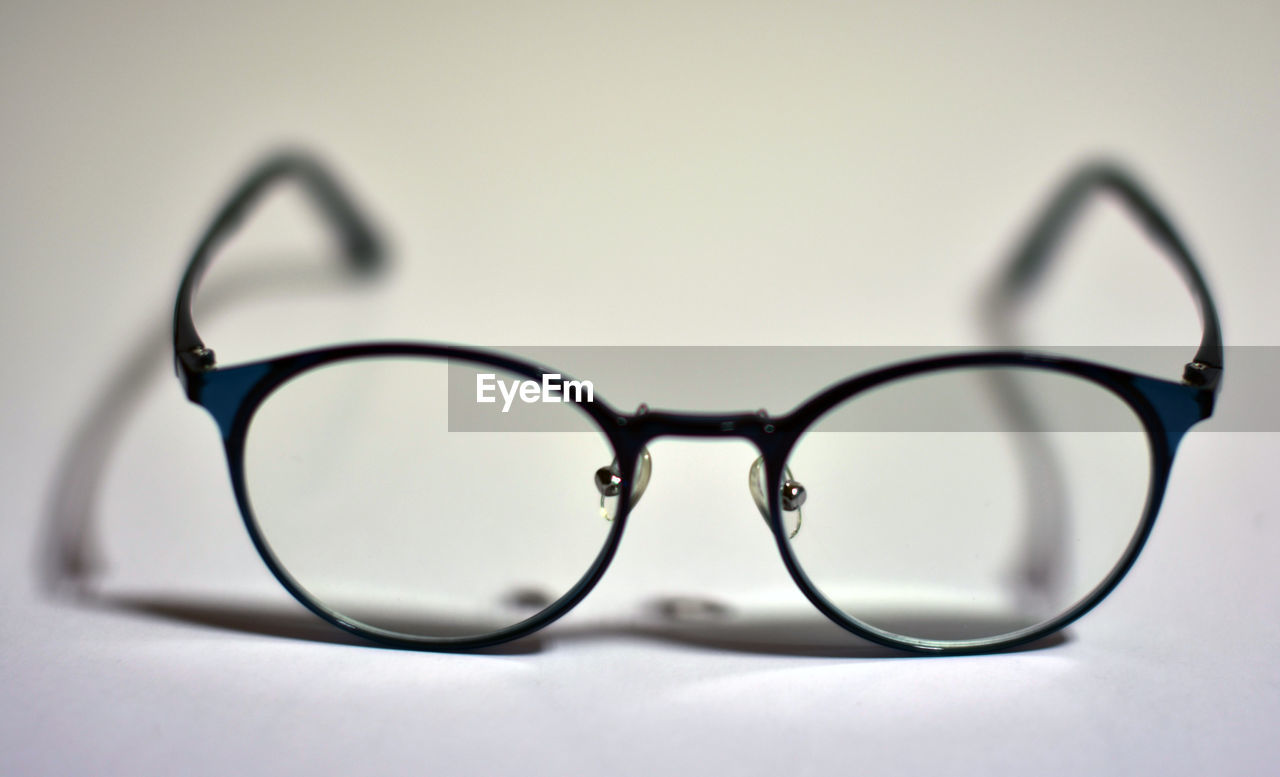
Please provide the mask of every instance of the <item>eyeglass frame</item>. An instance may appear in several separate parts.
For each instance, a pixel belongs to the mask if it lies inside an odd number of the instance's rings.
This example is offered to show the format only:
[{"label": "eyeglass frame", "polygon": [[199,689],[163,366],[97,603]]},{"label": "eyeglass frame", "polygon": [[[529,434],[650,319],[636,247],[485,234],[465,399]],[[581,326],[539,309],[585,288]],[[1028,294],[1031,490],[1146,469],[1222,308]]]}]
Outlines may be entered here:
[{"label": "eyeglass frame", "polygon": [[[1062,185],[1024,238],[991,297],[993,309],[1005,311],[1034,285],[1064,234],[1090,199],[1101,192],[1116,195],[1171,258],[1195,297],[1203,325],[1201,343],[1178,383],[1088,361],[1029,351],[974,351],[900,362],[858,374],[828,387],[783,416],[758,413],[695,414],[642,408],[631,414],[620,412],[598,397],[576,403],[595,423],[613,448],[619,481],[617,512],[603,546],[590,568],[568,592],[534,615],[504,628],[478,636],[409,638],[347,618],[310,596],[276,557],[262,533],[250,502],[244,474],[244,443],[255,411],[275,389],[302,373],[329,363],[379,356],[404,356],[466,361],[537,381],[552,370],[492,351],[448,344],[393,341],[323,347],[230,366],[220,366],[194,328],[192,299],[214,253],[267,191],[286,180],[298,183],[337,234],[350,269],[357,273],[375,272],[386,259],[382,243],[341,186],[316,158],[299,151],[284,151],[267,158],[237,187],[201,238],[183,274],[176,299],[173,331],[175,369],[189,400],[207,409],[220,429],[235,498],[253,544],[275,578],[303,605],[328,623],[370,641],[390,647],[439,651],[470,651],[530,636],[566,614],[596,586],[615,555],[634,502],[639,463],[648,443],[661,437],[742,438],[753,443],[763,458],[768,509],[765,518],[790,576],[809,601],[835,624],[870,642],[915,653],[949,655],[998,651],[1034,642],[1062,629],[1099,604],[1129,571],[1149,536],[1162,503],[1178,444],[1191,426],[1211,416],[1221,384],[1223,349],[1217,310],[1196,260],[1153,198],[1119,165],[1102,159],[1083,166]],[[1151,444],[1152,468],[1144,514],[1123,556],[1101,583],[1071,608],[1040,625],[997,637],[935,646],[901,638],[857,621],[828,600],[803,571],[788,540],[781,500],[788,457],[809,426],[829,410],[874,387],[914,375],[966,367],[1026,367],[1074,376],[1108,389],[1136,413]]]}]

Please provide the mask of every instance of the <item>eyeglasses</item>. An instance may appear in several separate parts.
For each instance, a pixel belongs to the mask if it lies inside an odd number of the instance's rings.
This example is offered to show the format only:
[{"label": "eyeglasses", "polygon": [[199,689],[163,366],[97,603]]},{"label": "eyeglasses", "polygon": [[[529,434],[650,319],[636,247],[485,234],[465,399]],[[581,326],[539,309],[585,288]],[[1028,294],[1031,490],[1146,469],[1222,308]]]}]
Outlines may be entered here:
[{"label": "eyeglasses", "polygon": [[[760,453],[748,472],[748,487],[793,581],[818,610],[853,634],[886,646],[926,653],[975,653],[1033,641],[1064,627],[1096,605],[1133,565],[1158,513],[1179,441],[1192,425],[1210,416],[1220,383],[1224,352],[1216,308],[1190,251],[1150,196],[1125,172],[1111,163],[1092,163],[1068,178],[1020,245],[993,298],[1003,311],[1032,287],[1080,210],[1098,193],[1114,194],[1170,257],[1195,296],[1203,323],[1202,343],[1177,382],[1091,362],[1025,351],[967,352],[894,364],[838,382],[782,416],[759,413],[696,414],[640,409],[628,415],[593,395],[590,384],[500,353],[442,344],[383,342],[323,348],[232,366],[219,366],[194,327],[191,299],[217,248],[267,190],[286,180],[299,183],[334,230],[353,271],[368,272],[382,263],[381,243],[336,181],[316,160],[296,152],[269,157],[232,195],[198,244],[178,289],[174,327],[175,366],[188,397],[211,413],[221,432],[235,496],[252,541],[273,574],[303,605],[336,626],[384,645],[431,650],[476,649],[525,636],[563,616],[601,580],[654,468],[647,444],[660,437],[743,438]],[[450,430],[448,386],[459,380],[500,409],[545,389],[555,398],[536,409],[554,422],[538,433]],[[958,428],[885,424],[890,416],[922,418],[940,396],[961,409]],[[1060,422],[1066,412],[1082,413],[1091,423]],[[968,424],[985,413],[991,424]]]}]

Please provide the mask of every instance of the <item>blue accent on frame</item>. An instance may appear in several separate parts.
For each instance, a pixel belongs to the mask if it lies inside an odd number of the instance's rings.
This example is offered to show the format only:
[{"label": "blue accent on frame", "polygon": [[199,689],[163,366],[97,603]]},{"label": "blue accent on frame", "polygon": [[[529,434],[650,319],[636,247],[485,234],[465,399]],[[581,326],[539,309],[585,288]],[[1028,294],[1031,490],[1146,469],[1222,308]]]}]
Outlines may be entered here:
[{"label": "blue accent on frame", "polygon": [[218,425],[224,440],[231,439],[236,417],[250,391],[265,377],[272,371],[269,363],[261,363],[222,368],[205,373],[203,383],[199,391],[198,401],[213,417]]},{"label": "blue accent on frame", "polygon": [[1201,404],[1201,397],[1208,392],[1194,387],[1139,375],[1132,378],[1133,386],[1152,406],[1164,426],[1170,455],[1176,451],[1182,438],[1191,427],[1209,415]]}]

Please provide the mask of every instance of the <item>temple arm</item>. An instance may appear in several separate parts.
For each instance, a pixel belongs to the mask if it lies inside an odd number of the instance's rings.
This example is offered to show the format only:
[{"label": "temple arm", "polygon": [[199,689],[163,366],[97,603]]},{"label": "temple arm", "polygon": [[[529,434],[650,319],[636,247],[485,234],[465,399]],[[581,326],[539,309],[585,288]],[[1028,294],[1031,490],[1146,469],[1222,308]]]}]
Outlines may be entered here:
[{"label": "temple arm", "polygon": [[235,230],[243,218],[269,189],[280,183],[292,181],[300,185],[340,240],[344,256],[354,271],[365,272],[378,268],[383,258],[383,247],[374,232],[336,181],[317,160],[300,152],[282,152],[269,157],[250,173],[218,213],[200,241],[183,275],[175,306],[173,335],[176,361],[180,377],[213,366],[213,353],[204,344],[196,330],[192,315],[193,296],[216,250]]},{"label": "temple arm", "polygon": [[1172,224],[1149,194],[1124,170],[1110,162],[1095,162],[1080,169],[1059,189],[1032,228],[1019,244],[997,288],[997,297],[1004,302],[1015,300],[1026,293],[1040,276],[1065,235],[1084,207],[1097,193],[1113,194],[1138,220],[1158,246],[1168,254],[1190,288],[1200,312],[1203,327],[1202,338],[1192,363],[1188,365],[1184,380],[1197,385],[1216,385],[1223,363],[1223,347],[1219,320],[1215,305],[1196,261]]}]

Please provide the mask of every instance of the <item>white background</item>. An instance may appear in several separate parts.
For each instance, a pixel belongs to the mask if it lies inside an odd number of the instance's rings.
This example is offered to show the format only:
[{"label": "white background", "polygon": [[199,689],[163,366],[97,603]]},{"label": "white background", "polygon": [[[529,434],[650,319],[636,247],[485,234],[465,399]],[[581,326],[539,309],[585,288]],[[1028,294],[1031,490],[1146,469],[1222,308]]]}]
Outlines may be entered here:
[{"label": "white background", "polygon": [[[1156,533],[1122,587],[1058,641],[1023,652],[970,658],[912,659],[856,644],[819,619],[793,589],[746,493],[746,444],[663,441],[654,446],[655,478],[602,585],[567,618],[513,651],[457,657],[361,647],[307,614],[270,579],[239,524],[213,424],[183,397],[167,363],[168,310],[182,265],[218,200],[256,157],[282,143],[312,146],[336,164],[393,242],[395,267],[384,281],[349,291],[326,262],[324,237],[287,195],[267,210],[210,276],[198,313],[202,333],[225,363],[326,343],[388,336],[494,345],[979,344],[972,301],[1047,188],[1080,159],[1101,152],[1126,160],[1159,195],[1203,260],[1231,345],[1275,345],[1280,189],[1279,14],[1273,4],[1085,3],[991,7],[866,3],[415,3],[328,7],[321,4],[4,4],[0,10],[0,272],[3,380],[0,553],[0,772],[13,774],[440,773],[1057,773],[1264,774],[1274,769],[1280,693],[1274,433],[1194,432],[1182,445]],[[1027,323],[1038,345],[1193,343],[1195,311],[1177,277],[1115,209],[1096,208]],[[84,519],[101,571],[98,593],[79,603],[41,588],[49,530]],[[725,619],[676,623],[661,613],[672,597],[718,602]],[[675,402],[597,387],[618,404]]]}]

